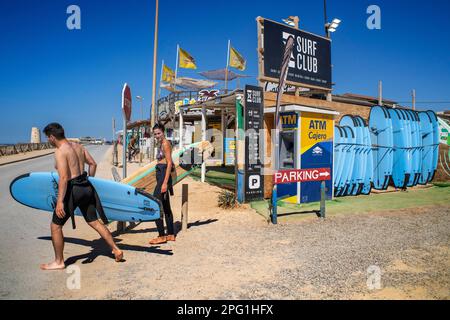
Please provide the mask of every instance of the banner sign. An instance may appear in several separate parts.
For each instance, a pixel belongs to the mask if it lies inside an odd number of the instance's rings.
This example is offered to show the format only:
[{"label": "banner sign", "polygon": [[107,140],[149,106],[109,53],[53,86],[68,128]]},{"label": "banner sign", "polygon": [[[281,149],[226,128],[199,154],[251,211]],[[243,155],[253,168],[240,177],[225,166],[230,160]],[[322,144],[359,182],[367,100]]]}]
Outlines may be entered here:
[{"label": "banner sign", "polygon": [[[313,113],[305,112],[301,113],[300,129],[302,133],[300,150],[301,164],[301,169],[333,168],[333,138],[334,131],[333,116],[331,115]],[[321,182],[312,180],[301,184],[300,192],[301,196],[300,202],[304,203],[320,201],[320,186]],[[326,186],[327,190],[326,195],[328,200],[332,198],[332,180],[326,180]],[[330,179],[332,172],[330,172]]]},{"label": "banner sign", "polygon": [[291,35],[295,38],[294,47],[289,64],[287,81],[328,89],[332,89],[331,68],[331,40],[323,37],[319,36],[268,20],[264,19],[264,35],[263,39],[264,59],[264,76],[271,78],[278,79],[280,75],[280,59],[283,55],[286,41]]},{"label": "banner sign", "polygon": [[245,85],[245,90],[244,127],[246,133],[245,142],[245,185],[244,190],[246,202],[250,201],[259,200],[263,198],[264,185],[263,181],[264,177],[262,173],[262,164],[260,150],[260,132],[263,128],[263,118],[264,114],[263,105],[263,88],[247,85]]}]

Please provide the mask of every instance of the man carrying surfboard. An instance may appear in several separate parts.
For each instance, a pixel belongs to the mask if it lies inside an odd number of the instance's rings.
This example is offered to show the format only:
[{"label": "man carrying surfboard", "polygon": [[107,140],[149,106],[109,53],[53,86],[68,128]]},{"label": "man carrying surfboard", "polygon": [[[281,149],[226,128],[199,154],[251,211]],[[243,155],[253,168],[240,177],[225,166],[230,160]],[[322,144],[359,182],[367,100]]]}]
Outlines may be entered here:
[{"label": "man carrying surfboard", "polygon": [[64,240],[62,228],[70,217],[72,221],[73,228],[75,228],[74,211],[78,207],[82,213],[85,220],[107,243],[111,248],[117,262],[123,261],[123,253],[116,245],[109,230],[103,224],[98,221],[97,215],[97,211],[105,224],[107,221],[97,194],[91,183],[89,182],[87,172],[83,171],[86,163],[89,167],[89,176],[94,176],[96,171],[96,162],[84,147],[76,143],[71,143],[65,138],[64,129],[59,123],[51,123],[44,128],[43,132],[47,136],[49,143],[56,147],[55,156],[55,167],[59,174],[58,195],[56,205],[53,215],[51,225],[51,233],[55,256],[55,260],[50,263],[41,265],[41,270],[59,270],[65,268],[63,253],[64,245]]}]

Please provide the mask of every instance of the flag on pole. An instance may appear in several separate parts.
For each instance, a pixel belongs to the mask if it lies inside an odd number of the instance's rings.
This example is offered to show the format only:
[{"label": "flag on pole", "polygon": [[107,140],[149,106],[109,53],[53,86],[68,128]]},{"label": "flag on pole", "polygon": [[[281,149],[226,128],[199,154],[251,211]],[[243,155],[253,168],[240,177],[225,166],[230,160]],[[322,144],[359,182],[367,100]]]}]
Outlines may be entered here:
[{"label": "flag on pole", "polygon": [[179,48],[179,66],[180,68],[193,69],[197,69],[196,62],[195,64],[195,59],[186,51],[181,48]]},{"label": "flag on pole", "polygon": [[175,76],[175,72],[167,66],[164,63],[163,68],[162,80],[165,82],[170,83],[174,82]]},{"label": "flag on pole", "polygon": [[236,68],[242,71],[244,71],[246,67],[246,61],[241,55],[235,48],[231,47],[230,50],[230,58],[229,65],[234,68]]}]

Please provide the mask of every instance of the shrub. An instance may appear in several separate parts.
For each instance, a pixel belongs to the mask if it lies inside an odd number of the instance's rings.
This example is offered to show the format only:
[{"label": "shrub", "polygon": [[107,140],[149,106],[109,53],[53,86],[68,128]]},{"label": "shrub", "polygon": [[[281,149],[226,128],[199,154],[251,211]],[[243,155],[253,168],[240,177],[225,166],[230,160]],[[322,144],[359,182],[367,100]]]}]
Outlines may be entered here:
[{"label": "shrub", "polygon": [[220,192],[218,199],[218,206],[224,209],[231,209],[236,207],[237,206],[237,202],[235,193],[225,190],[224,190]]}]

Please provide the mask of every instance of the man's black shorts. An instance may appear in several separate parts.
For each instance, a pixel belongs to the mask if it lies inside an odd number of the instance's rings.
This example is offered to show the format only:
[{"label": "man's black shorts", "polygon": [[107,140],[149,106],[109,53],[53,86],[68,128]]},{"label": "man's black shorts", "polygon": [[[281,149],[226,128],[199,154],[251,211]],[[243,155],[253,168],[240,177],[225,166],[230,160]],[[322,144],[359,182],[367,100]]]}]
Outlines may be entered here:
[{"label": "man's black shorts", "polygon": [[96,202],[95,199],[94,191],[91,185],[71,185],[71,183],[68,183],[66,194],[64,201],[64,208],[65,214],[64,218],[59,218],[54,210],[53,215],[52,222],[58,225],[63,226],[70,217],[70,211],[68,202],[70,198],[70,192],[72,193],[73,207],[74,211],[78,207],[82,213],[84,218],[87,223],[93,222],[97,220]]}]

